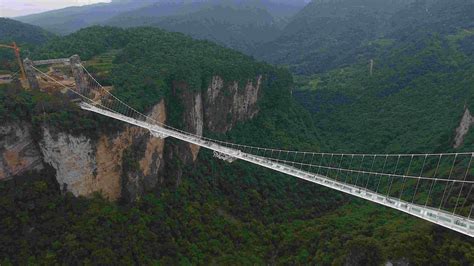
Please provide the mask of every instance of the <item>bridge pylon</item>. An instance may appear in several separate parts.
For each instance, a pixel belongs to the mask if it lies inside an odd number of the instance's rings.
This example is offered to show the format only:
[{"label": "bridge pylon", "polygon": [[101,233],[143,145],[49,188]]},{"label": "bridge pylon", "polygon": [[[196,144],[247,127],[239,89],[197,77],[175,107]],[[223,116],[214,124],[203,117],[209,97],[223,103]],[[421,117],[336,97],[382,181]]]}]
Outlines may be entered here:
[{"label": "bridge pylon", "polygon": [[36,72],[33,67],[34,65],[32,61],[30,59],[26,58],[23,63],[26,76],[29,88],[32,90],[39,90],[40,88],[39,83],[36,76]]}]

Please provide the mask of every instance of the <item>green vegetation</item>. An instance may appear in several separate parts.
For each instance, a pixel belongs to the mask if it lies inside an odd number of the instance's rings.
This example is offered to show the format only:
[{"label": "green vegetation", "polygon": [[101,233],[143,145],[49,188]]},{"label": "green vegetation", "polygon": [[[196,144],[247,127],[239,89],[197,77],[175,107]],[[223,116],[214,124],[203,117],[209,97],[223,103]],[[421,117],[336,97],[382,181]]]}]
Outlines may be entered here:
[{"label": "green vegetation", "polygon": [[376,44],[367,48],[366,44],[370,41],[385,35],[386,32],[391,30],[390,18],[412,0],[381,1],[377,0],[343,0],[337,1],[317,0],[311,2],[300,12],[296,15],[284,29],[282,34],[276,39],[259,47],[254,53],[256,57],[274,63],[288,65],[292,72],[301,75],[307,75],[326,71],[335,67],[356,62],[361,58],[366,58],[373,54]]},{"label": "green vegetation", "polygon": [[27,24],[12,19],[4,18],[0,18],[0,42],[8,43],[14,41],[18,44],[42,44],[46,42],[54,36],[50,33],[40,28],[40,27]]},{"label": "green vegetation", "polygon": [[277,39],[262,45],[254,53],[256,57],[274,63],[288,65],[292,72],[299,75],[310,75],[327,72],[333,69],[357,63],[366,63],[371,59],[385,54],[390,50],[409,41],[414,41],[420,37],[440,33],[444,35],[471,29],[474,11],[474,6],[471,2],[463,0],[396,0],[390,1],[368,0],[316,0],[309,4],[291,20]]},{"label": "green vegetation", "polygon": [[65,8],[15,18],[23,22],[39,26],[51,32],[61,35],[69,34],[86,27],[103,23],[109,19],[124,12],[134,9],[140,8],[144,6],[152,4],[156,0],[125,1],[115,0],[108,3],[101,3],[79,6],[73,6]]},{"label": "green vegetation", "polygon": [[[258,44],[272,40],[279,34],[280,30],[275,19],[268,11],[254,7],[242,7],[234,6],[202,4],[194,3],[187,5],[167,3],[165,4],[157,4],[155,13],[153,13],[147,8],[132,12],[126,16],[120,16],[107,23],[114,26],[128,27],[137,26],[151,26],[158,27],[173,32],[179,32],[184,33],[197,39],[206,39],[243,52],[250,53]],[[163,10],[162,5],[171,5],[183,12],[177,12],[171,16],[159,16],[159,10]],[[148,17],[143,15],[148,13]]]},{"label": "green vegetation", "polygon": [[91,27],[45,45],[34,58],[56,58],[65,57],[75,54],[80,54],[83,60],[97,61],[97,56],[106,54],[114,56],[110,79],[118,97],[140,110],[145,110],[155,103],[171,90],[175,83],[184,82],[190,90],[196,90],[207,89],[207,86],[213,75],[219,75],[225,80],[246,82],[249,78],[253,78],[259,74],[266,74],[271,68],[268,64],[258,63],[249,57],[206,41],[197,41],[178,33],[171,33],[153,28],[122,29],[107,27]]},{"label": "green vegetation", "polygon": [[17,86],[11,85],[0,85],[0,121],[10,121],[30,119],[30,112],[33,108],[32,95],[24,91],[18,89]]},{"label": "green vegetation", "polygon": [[[205,41],[196,41],[183,35],[150,28],[124,29],[105,27],[92,27],[50,42],[33,54],[36,59],[80,54],[106,83],[114,86],[116,94],[140,110],[146,110],[160,99],[166,96],[171,123],[179,126],[181,106],[171,92],[177,83],[186,84],[188,90],[204,90],[213,74],[219,74],[226,80],[245,81],[262,73],[265,77],[259,116],[248,122],[239,124],[227,135],[204,134],[242,144],[317,151],[372,152],[444,152],[452,150],[452,138],[465,104],[472,108],[473,60],[472,5],[466,1],[419,1],[408,7],[409,0],[390,1],[392,9],[388,9],[377,0],[350,1],[349,8],[344,9],[348,1],[339,1],[315,1],[289,24],[281,41],[265,48],[277,54],[276,62],[289,65],[293,72],[306,75],[297,77],[294,95],[313,115],[294,102],[289,92],[293,85],[292,76],[288,71],[257,62],[246,56]],[[210,151],[201,151],[196,165],[184,167],[183,183],[176,189],[174,176],[166,177],[164,183],[136,203],[110,203],[97,196],[91,199],[76,198],[69,194],[61,196],[48,171],[28,176],[28,182],[0,183],[0,264],[70,264],[87,263],[110,264],[259,264],[378,265],[388,262],[421,265],[472,265],[474,261],[474,243],[472,239],[401,213],[316,186],[239,161],[229,164],[213,159]],[[0,113],[2,121],[24,119],[84,134],[93,134],[101,130],[117,130],[117,124],[91,114],[86,115],[63,101],[61,97],[5,90],[0,95]],[[126,150],[123,168],[134,170],[139,166],[132,150]],[[460,150],[473,150],[474,135],[471,131]],[[374,74],[369,76],[368,59],[375,60]],[[342,7],[346,13],[337,14]]]},{"label": "green vegetation", "polygon": [[[45,43],[54,37],[54,35],[40,28],[40,27],[27,24],[7,18],[0,18],[0,44],[10,45],[15,41],[20,48],[23,56],[27,56],[36,47]],[[17,60],[13,50],[0,47],[0,74],[10,74],[19,72],[19,68],[17,64]]]},{"label": "green vegetation", "polygon": [[[368,65],[354,65],[350,67],[335,69],[327,73],[316,75],[303,81],[310,85],[318,81],[317,90],[308,92],[307,85],[294,94],[306,107],[312,111],[320,129],[320,133],[332,150],[358,152],[420,152],[451,151],[454,138],[454,130],[458,125],[466,104],[472,111],[474,100],[472,89],[473,79],[472,74],[474,61],[470,55],[463,53],[459,43],[464,39],[454,40],[450,37],[446,38],[437,36],[423,38],[412,43],[408,42],[405,47],[393,50],[390,54],[376,58],[373,77],[369,75]],[[461,150],[468,151],[473,150],[472,140],[473,136],[471,132],[467,137]]]},{"label": "green vegetation", "polygon": [[139,1],[113,1],[109,3],[105,3],[66,8],[17,18],[21,21],[37,25],[57,34],[69,34],[94,25],[107,25],[127,28],[132,27],[150,26],[157,27],[171,31],[181,32],[199,39],[211,40],[229,47],[250,53],[258,44],[272,40],[280,33],[280,29],[286,24],[290,17],[297,13],[306,4],[304,0],[283,1],[279,0],[235,0],[217,1],[213,0],[203,1],[168,1],[143,0]]},{"label": "green vegetation", "polygon": [[41,92],[29,91],[24,91],[18,83],[11,83],[13,84],[0,85],[0,120],[6,122],[21,122],[32,123],[35,128],[36,136],[41,133],[41,125],[47,125],[53,128],[76,135],[85,135],[91,137],[96,137],[101,132],[106,131],[117,130],[120,124],[114,121],[109,121],[104,117],[97,116],[83,112],[64,95],[59,93],[49,94]]},{"label": "green vegetation", "polygon": [[[474,244],[471,239],[435,227],[397,212],[386,210],[366,202],[356,201],[319,218],[320,207],[325,203],[317,202],[328,192],[322,189],[316,194],[311,187],[295,181],[288,177],[278,177],[280,184],[274,181],[275,175],[262,175],[262,170],[242,168],[243,173],[236,175],[235,168],[212,160],[199,162],[192,176],[184,179],[184,183],[178,187],[161,188],[159,192],[147,195],[138,202],[125,205],[111,203],[97,196],[91,199],[77,198],[70,194],[60,195],[53,181],[49,183],[46,172],[39,178],[28,177],[28,182],[0,183],[0,251],[2,265],[17,264],[58,264],[93,263],[122,265],[127,264],[265,264],[269,262],[280,264],[306,264],[339,265],[350,263],[357,265],[379,265],[386,261],[408,261],[417,265],[431,264],[442,265],[448,262],[461,265],[471,265],[474,259]],[[309,190],[301,195],[302,187]],[[228,175],[222,176],[224,169]]]}]

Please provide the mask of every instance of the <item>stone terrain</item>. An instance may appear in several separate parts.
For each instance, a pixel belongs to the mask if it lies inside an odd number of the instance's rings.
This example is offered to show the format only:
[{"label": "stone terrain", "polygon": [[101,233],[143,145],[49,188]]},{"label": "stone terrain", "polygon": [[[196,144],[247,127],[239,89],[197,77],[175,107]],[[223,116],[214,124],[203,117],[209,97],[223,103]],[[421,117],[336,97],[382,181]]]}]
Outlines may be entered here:
[{"label": "stone terrain", "polygon": [[[102,133],[95,139],[83,135],[75,136],[46,125],[41,126],[38,139],[34,140],[31,133],[32,127],[31,122],[26,122],[10,123],[0,127],[0,179],[12,178],[24,172],[41,170],[46,165],[50,165],[56,172],[56,179],[62,191],[68,191],[77,196],[90,196],[97,192],[111,200],[125,199],[129,201],[137,200],[145,192],[156,188],[168,178],[177,185],[181,184],[182,170],[174,163],[178,161],[183,165],[189,165],[195,162],[201,149],[197,146],[168,139],[153,138],[147,130],[125,125],[117,132]],[[214,76],[206,91],[202,92],[190,90],[186,84],[174,83],[174,97],[178,97],[184,109],[182,113],[183,130],[202,136],[204,130],[220,133],[224,133],[230,130],[239,122],[253,118],[258,112],[258,101],[261,87],[262,77],[258,77],[253,81],[247,81],[245,86],[240,87],[237,81],[225,82],[220,76]],[[167,123],[167,106],[165,100],[160,100],[148,114],[161,123]]]}]

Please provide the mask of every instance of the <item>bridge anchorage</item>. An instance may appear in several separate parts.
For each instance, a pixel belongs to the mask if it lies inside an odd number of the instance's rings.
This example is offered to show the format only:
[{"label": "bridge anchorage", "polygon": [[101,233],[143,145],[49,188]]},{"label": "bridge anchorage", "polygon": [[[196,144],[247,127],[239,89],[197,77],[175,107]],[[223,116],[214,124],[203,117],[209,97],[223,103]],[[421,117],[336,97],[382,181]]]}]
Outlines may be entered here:
[{"label": "bridge anchorage", "polygon": [[[196,135],[164,124],[138,111],[112,94],[113,88],[102,86],[81,64],[78,57],[71,57],[68,62],[73,69],[76,86],[68,86],[38,69],[31,63],[30,68],[51,81],[61,85],[79,101],[79,107],[84,110],[124,122],[128,124],[149,130],[152,136],[160,138],[174,138],[213,151],[214,157],[230,163],[239,160],[256,165],[371,202],[393,209],[474,238],[474,169],[471,165],[474,157],[474,152],[426,154],[347,154],[308,152],[274,149],[236,144]],[[41,62],[37,63],[62,62],[66,61],[61,59],[57,61]]]},{"label": "bridge anchorage", "polygon": [[214,151],[213,154],[214,157],[227,162],[232,163],[238,159],[236,158],[224,153],[216,151]]}]

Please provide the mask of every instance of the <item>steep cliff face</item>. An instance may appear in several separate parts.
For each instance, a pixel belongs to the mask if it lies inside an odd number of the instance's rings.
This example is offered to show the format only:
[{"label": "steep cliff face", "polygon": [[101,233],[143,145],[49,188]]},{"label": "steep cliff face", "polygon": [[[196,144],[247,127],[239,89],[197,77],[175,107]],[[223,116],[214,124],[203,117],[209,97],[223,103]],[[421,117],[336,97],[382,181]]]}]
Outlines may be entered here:
[{"label": "steep cliff face", "polygon": [[[139,128],[133,127],[129,129],[132,132],[129,139],[131,144],[127,148],[135,155],[130,158],[124,158],[135,160],[136,167],[131,169],[122,166],[125,162],[123,157],[121,161],[122,177],[122,197],[129,201],[133,201],[141,197],[144,192],[154,189],[159,183],[163,183],[164,179],[164,164],[165,166],[164,154],[165,140],[153,137],[148,131]],[[149,115],[155,120],[161,123],[166,123],[167,115],[165,101],[163,100],[154,106]]]},{"label": "steep cliff face", "polygon": [[465,137],[468,133],[470,129],[474,124],[474,118],[471,114],[468,108],[465,108],[465,110],[463,116],[457,129],[456,128],[456,133],[453,146],[454,148],[458,148],[461,147],[464,142]]},{"label": "steep cliff face", "polygon": [[[122,198],[131,201],[138,199],[145,191],[153,189],[167,177],[169,181],[180,185],[183,165],[192,165],[196,160],[200,150],[198,146],[170,139],[163,140],[151,136],[147,130],[125,125],[119,132],[101,134],[96,139],[81,135],[75,136],[44,124],[40,129],[42,138],[36,144],[31,137],[31,127],[19,123],[0,127],[1,140],[0,138],[0,180],[25,171],[42,169],[45,163],[49,165],[56,171],[56,177],[61,189],[69,191],[78,196],[89,196],[97,192],[111,200]],[[260,93],[262,76],[260,76],[240,87],[238,82],[225,82],[220,76],[214,76],[206,91],[191,90],[185,83],[173,83],[173,97],[179,100],[182,110],[181,124],[183,130],[201,136],[204,130],[221,133],[231,130],[238,122],[253,118],[258,112],[257,102]],[[152,108],[150,115],[159,122],[166,123],[167,113],[165,99]]]},{"label": "steep cliff face", "polygon": [[230,84],[226,85],[223,79],[218,76],[214,76],[208,88],[204,98],[205,107],[204,110],[204,116],[206,123],[206,128],[211,131],[215,132],[224,133],[232,129],[237,122],[247,120],[253,118],[258,112],[258,107],[257,103],[261,87],[262,76],[256,77],[255,81],[248,81],[246,85],[242,88],[239,88],[238,82],[231,82]]},{"label": "steep cliff face", "polygon": [[[140,197],[145,190],[155,187],[159,180],[160,171],[163,167],[163,158],[164,140],[151,137],[147,131],[136,127],[127,127],[114,135],[102,135],[96,140],[81,136],[77,137],[61,132],[57,132],[47,127],[43,127],[43,137],[40,143],[41,149],[45,162],[51,165],[56,171],[56,178],[61,187],[68,190],[77,196],[81,195],[88,196],[99,191],[104,197],[115,200],[123,196],[132,201]],[[132,147],[137,156],[132,159],[137,160],[138,165],[137,169],[126,171],[123,166],[124,161],[130,158],[124,158],[124,152]],[[166,112],[163,100],[152,109],[151,116],[164,124],[166,118]]]},{"label": "steep cliff face", "polygon": [[[182,119],[185,131],[198,135],[202,135],[204,129],[212,132],[221,133],[225,133],[232,129],[239,122],[249,120],[255,116],[258,112],[258,107],[257,103],[259,98],[262,80],[262,76],[258,76],[254,81],[248,81],[245,86],[239,87],[238,81],[226,82],[219,76],[214,76],[206,90],[203,92],[190,90],[185,83],[177,83],[173,84],[173,97],[178,97],[183,107]],[[195,145],[180,142],[166,141],[165,154],[167,163],[166,174],[171,177],[176,179],[178,186],[181,182],[182,170],[178,165],[188,165],[195,162],[199,153],[200,147]]]},{"label": "steep cliff face", "polygon": [[39,171],[44,167],[39,148],[36,142],[33,140],[31,132],[32,128],[31,124],[27,122],[12,122],[10,123],[6,123],[0,126],[0,180],[13,177],[29,171]]}]

